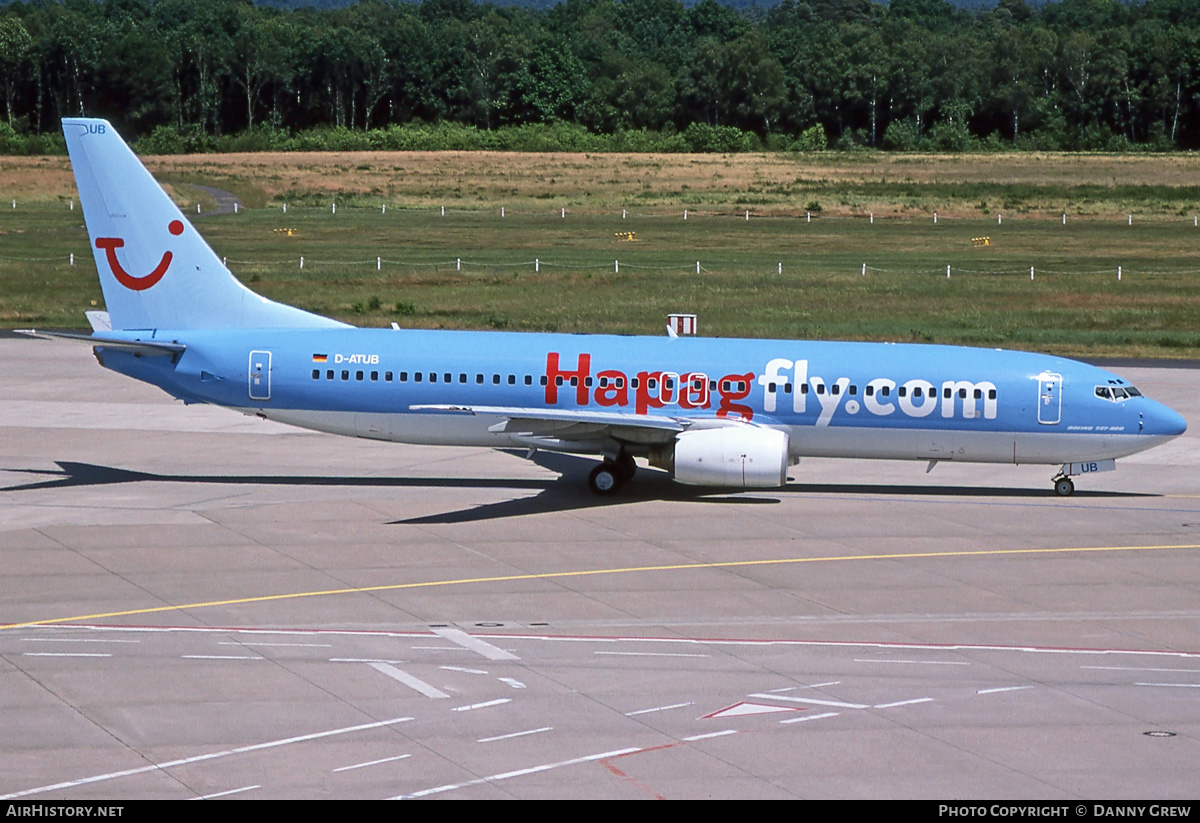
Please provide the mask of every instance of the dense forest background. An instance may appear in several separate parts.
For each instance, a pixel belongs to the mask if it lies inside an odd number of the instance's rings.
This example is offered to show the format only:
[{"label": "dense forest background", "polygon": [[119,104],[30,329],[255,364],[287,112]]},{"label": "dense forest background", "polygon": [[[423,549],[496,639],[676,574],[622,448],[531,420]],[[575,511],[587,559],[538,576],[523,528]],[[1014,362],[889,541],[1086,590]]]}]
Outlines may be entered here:
[{"label": "dense forest background", "polygon": [[462,0],[366,0],[343,7],[283,9],[239,0],[38,0],[0,5],[0,151],[46,151],[60,146],[58,118],[81,115],[108,117],[150,151],[266,148],[530,147],[553,148],[692,150],[799,149],[871,147],[893,150],[1157,150],[1200,147],[1200,3],[1195,0],[1063,0],[1038,6],[1019,0],[1001,0],[990,8],[962,9],[941,0],[784,0],[771,7],[733,8],[708,0],[686,6],[677,0],[566,0],[550,8],[499,6]]}]

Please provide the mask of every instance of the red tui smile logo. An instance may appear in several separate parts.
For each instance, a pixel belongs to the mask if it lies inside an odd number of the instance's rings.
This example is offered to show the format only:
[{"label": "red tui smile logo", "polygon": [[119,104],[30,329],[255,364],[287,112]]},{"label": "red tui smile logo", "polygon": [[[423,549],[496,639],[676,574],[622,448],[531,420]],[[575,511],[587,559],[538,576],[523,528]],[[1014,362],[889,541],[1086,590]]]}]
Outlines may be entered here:
[{"label": "red tui smile logo", "polygon": [[[114,276],[120,284],[132,290],[139,291],[149,289],[160,281],[165,274],[173,258],[172,252],[168,251],[164,252],[157,266],[147,275],[139,277],[126,272],[117,257],[116,250],[124,246],[124,240],[120,238],[96,238],[95,243],[96,247],[105,251],[108,263]],[[184,227],[182,221],[174,220],[169,223],[168,230],[174,237],[182,234]]]}]

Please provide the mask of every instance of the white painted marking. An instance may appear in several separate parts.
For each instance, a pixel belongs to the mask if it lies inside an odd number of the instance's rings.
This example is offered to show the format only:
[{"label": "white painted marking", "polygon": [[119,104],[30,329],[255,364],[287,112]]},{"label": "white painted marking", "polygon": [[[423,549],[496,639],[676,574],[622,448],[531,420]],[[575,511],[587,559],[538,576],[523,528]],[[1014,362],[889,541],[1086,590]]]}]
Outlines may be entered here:
[{"label": "white painted marking", "polygon": [[505,677],[500,677],[499,680],[504,683],[515,689],[523,689],[527,687],[520,681],[513,678]]},{"label": "white painted marking", "polygon": [[1181,673],[1200,673],[1200,670],[1187,669],[1165,668],[1139,667],[1117,667],[1095,666],[1081,666],[1080,669],[1124,671],[1172,672]]},{"label": "white painted marking", "polygon": [[464,673],[482,675],[486,675],[490,673],[486,671],[453,666],[439,666],[440,669]]},{"label": "white painted marking", "polygon": [[25,652],[21,656],[36,657],[46,657],[103,658],[112,657],[112,653],[51,653],[45,652],[41,653]]},{"label": "white painted marking", "polygon": [[236,789],[190,798],[192,800],[201,800],[214,799],[257,789],[262,788],[259,784]]},{"label": "white painted marking", "polygon": [[968,662],[944,661],[930,661],[916,660],[894,659],[855,659],[854,662],[863,663],[886,663],[909,664],[942,665],[951,665],[968,666],[972,664]]},{"label": "white painted marking", "polygon": [[834,712],[820,714],[803,716],[788,719],[780,721],[781,724],[788,724],[805,722],[839,716],[840,713]]},{"label": "white painted marking", "polygon": [[639,710],[627,713],[625,716],[630,717],[644,714],[681,708],[694,705],[694,702],[685,702],[676,704]]},{"label": "white painted marking", "polygon": [[502,698],[504,699],[499,699],[471,705],[453,708],[452,711],[459,712],[501,705],[512,701],[510,698]]},{"label": "white painted marking", "polygon": [[406,662],[400,659],[387,659],[365,658],[330,658],[329,662],[371,663],[395,664]]},{"label": "white painted marking", "polygon": [[1001,687],[976,691],[980,695],[1030,689],[1034,687],[1026,685],[1027,686],[1021,686]]},{"label": "white painted marking", "polygon": [[1159,687],[1188,688],[1200,688],[1200,684],[1170,683],[1138,682],[1134,684],[1138,686]]},{"label": "white painted marking", "polygon": [[869,704],[858,704],[839,701],[825,700],[776,695],[760,693],[748,695],[752,698],[760,698],[780,700],[809,704],[851,709],[861,709],[870,708]]},{"label": "white painted marking", "polygon": [[413,650],[432,651],[450,651],[457,652],[461,651],[461,647],[457,646],[425,646],[415,645],[411,647]]},{"label": "white painted marking", "polygon": [[333,769],[332,772],[336,773],[353,770],[366,767],[405,759],[411,757],[411,754],[404,754],[398,756],[380,759],[363,763]]},{"label": "white painted marking", "polygon": [[450,695],[387,663],[373,662],[368,664],[375,670],[432,699],[447,699]]},{"label": "white painted marking", "polygon": [[520,658],[514,654],[477,638],[473,637],[458,629],[450,628],[434,628],[433,633],[444,639],[476,653],[490,660],[496,661],[503,660],[519,660]]},{"label": "white painted marking", "polygon": [[933,698],[927,698],[922,698],[883,704],[878,704],[873,707],[877,709],[883,709],[929,702],[933,702]]},{"label": "white painted marking", "polygon": [[596,754],[559,762],[493,775],[456,784],[450,784],[405,795],[397,796],[390,799],[410,799],[428,796],[490,782],[494,782],[579,764],[642,751],[642,749],[634,747]]},{"label": "white painted marking", "polygon": [[553,727],[543,727],[541,728],[482,739],[475,741],[478,743],[484,743],[516,738],[544,732],[551,731]]},{"label": "white painted marking", "polygon": [[594,655],[623,656],[662,657],[675,658],[708,658],[712,655],[704,654],[669,653],[619,652],[595,651]]},{"label": "white painted marking", "polygon": [[713,719],[740,716],[758,715],[772,713],[792,713],[806,710],[799,707],[772,705],[757,703],[740,702],[705,716],[701,719]]},{"label": "white painted marking", "polygon": [[30,637],[18,639],[23,642],[47,642],[70,643],[110,643],[133,644],[140,644],[141,640],[115,639],[91,638],[39,638]]},{"label": "white painted marking", "polygon": [[841,681],[830,681],[816,684],[793,686],[770,690],[771,694],[793,691],[800,688],[820,688],[829,686],[840,685]]},{"label": "white painted marking", "polygon": [[218,645],[229,646],[281,647],[320,648],[331,648],[333,644],[316,644],[294,643],[277,643],[261,642],[250,640],[248,641],[229,641],[219,642]]},{"label": "white painted marking", "polygon": [[213,655],[182,655],[181,659],[206,660],[263,660],[264,658],[257,656]]},{"label": "white painted marking", "polygon": [[15,799],[40,793],[65,789],[140,774],[173,768],[178,766],[222,758],[227,756],[274,748],[295,743],[303,742],[378,728],[411,721],[413,717],[402,717],[393,719],[287,738],[160,763],[138,768],[109,773],[35,788],[0,796],[0,800]]},{"label": "white painted marking", "polygon": [[736,734],[737,730],[730,729],[718,732],[699,735],[682,738],[683,742],[693,742],[706,739],[714,738]]}]

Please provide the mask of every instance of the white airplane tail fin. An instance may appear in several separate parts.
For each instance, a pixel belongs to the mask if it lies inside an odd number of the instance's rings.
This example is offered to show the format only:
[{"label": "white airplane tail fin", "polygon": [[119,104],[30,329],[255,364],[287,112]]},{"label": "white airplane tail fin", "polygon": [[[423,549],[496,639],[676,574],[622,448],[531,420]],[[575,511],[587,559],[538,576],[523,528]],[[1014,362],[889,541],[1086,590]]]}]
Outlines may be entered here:
[{"label": "white airplane tail fin", "polygon": [[238,282],[107,121],[99,119],[65,118],[62,124],[112,329],[191,329],[341,327],[345,324],[262,298]]}]

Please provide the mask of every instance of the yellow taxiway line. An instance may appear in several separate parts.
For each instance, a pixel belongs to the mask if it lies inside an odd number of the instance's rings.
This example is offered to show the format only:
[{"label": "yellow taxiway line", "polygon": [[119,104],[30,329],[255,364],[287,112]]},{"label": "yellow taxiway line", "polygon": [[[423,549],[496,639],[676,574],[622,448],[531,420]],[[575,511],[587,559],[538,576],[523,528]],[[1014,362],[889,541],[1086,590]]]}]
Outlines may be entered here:
[{"label": "yellow taxiway line", "polygon": [[0,625],[0,631],[14,629],[176,611],[306,598],[424,588],[518,581],[548,580],[649,572],[741,568],[816,563],[933,558],[989,557],[1044,554],[1091,553],[1200,549],[1200,543],[1162,545],[975,550],[810,557],[672,564],[667,565],[521,574],[440,580],[280,594],[172,605],[31,621]]}]

